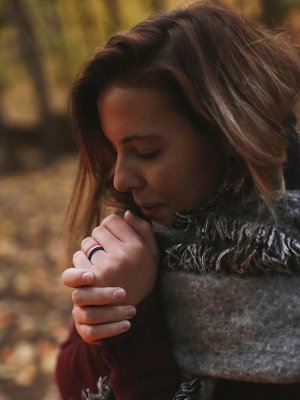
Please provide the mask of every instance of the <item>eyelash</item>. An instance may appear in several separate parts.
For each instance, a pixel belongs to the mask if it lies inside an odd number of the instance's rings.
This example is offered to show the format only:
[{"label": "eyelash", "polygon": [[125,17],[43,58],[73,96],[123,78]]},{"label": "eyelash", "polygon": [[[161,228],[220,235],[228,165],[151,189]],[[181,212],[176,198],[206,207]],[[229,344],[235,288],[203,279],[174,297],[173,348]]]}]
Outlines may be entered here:
[{"label": "eyelash", "polygon": [[[138,150],[137,152],[137,156],[142,159],[146,160],[150,160],[155,158],[159,154],[159,150],[155,150],[155,151],[148,153],[138,153]],[[115,154],[117,155],[117,151],[115,147],[113,146],[111,146],[112,149]]]},{"label": "eyelash", "polygon": [[139,158],[146,160],[154,159],[159,154],[159,150],[158,150],[148,153],[143,154],[139,153],[137,153]]}]

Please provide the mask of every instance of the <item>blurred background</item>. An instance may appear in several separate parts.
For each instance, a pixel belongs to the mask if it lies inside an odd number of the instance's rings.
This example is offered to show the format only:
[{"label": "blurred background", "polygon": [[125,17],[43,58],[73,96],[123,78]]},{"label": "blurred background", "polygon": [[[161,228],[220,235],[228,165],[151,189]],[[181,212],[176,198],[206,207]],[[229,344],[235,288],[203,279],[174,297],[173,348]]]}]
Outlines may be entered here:
[{"label": "blurred background", "polygon": [[[60,277],[63,270],[67,267],[64,249],[64,218],[76,170],[76,147],[72,139],[67,112],[68,94],[72,80],[83,62],[116,31],[127,29],[155,12],[172,9],[183,2],[174,0],[0,0],[0,236],[0,400],[59,400],[53,377],[53,372],[59,344],[66,337],[71,318],[71,291],[62,286]],[[300,0],[219,0],[252,19],[261,22],[272,29],[276,27],[290,35],[292,40],[300,44]]]}]

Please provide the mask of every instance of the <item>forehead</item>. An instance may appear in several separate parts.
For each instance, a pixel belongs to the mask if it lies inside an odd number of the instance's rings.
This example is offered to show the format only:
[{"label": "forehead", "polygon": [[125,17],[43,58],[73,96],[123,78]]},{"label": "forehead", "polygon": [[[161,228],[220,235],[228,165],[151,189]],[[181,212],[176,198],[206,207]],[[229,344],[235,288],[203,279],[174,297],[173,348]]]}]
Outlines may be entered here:
[{"label": "forehead", "polygon": [[157,88],[130,86],[111,85],[99,94],[97,104],[102,128],[105,135],[109,140],[116,139],[120,139],[125,135],[154,135],[163,136],[170,128],[176,119],[180,119],[178,111],[174,109],[168,97],[164,92]]},{"label": "forehead", "polygon": [[144,86],[129,85],[115,84],[109,84],[98,96],[98,110],[106,106],[118,108],[120,110],[127,110],[127,107],[133,105],[133,104],[137,105],[141,108],[145,107],[145,111],[146,111],[150,103],[155,104],[172,107],[171,105],[166,92],[156,87]]}]

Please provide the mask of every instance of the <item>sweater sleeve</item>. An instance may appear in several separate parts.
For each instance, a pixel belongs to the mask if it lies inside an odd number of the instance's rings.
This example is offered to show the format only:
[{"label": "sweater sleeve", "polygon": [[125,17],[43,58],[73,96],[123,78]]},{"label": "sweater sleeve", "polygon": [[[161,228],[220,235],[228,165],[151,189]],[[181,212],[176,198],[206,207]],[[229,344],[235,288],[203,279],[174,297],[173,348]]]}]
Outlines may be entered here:
[{"label": "sweater sleeve", "polygon": [[82,391],[88,388],[94,393],[97,392],[97,385],[98,379],[109,375],[109,369],[105,361],[101,355],[101,346],[88,344],[78,334],[74,324],[70,332],[68,339],[62,344],[58,357],[55,374],[56,374],[56,380],[61,396],[63,400],[80,400],[82,399],[81,395]]},{"label": "sweater sleeve", "polygon": [[91,345],[83,341],[74,325],[67,340],[63,343],[58,358],[56,370],[56,380],[63,400],[81,400],[81,391],[89,388],[92,393],[98,393],[97,384],[99,377],[109,376],[109,381],[115,395],[116,400],[171,400],[179,385],[176,368],[171,355],[169,335],[167,326],[162,316],[157,294],[151,293],[137,307],[137,316],[131,321],[132,326],[129,331],[120,335],[102,340],[101,345]]},{"label": "sweater sleeve", "polygon": [[177,390],[179,385],[177,371],[171,353],[168,329],[161,312],[158,297],[155,292],[147,296],[137,307],[137,315],[132,321],[132,326],[129,331],[121,335],[106,339],[102,341],[102,351],[111,368],[110,383],[115,394],[116,400],[154,400],[171,400]]}]

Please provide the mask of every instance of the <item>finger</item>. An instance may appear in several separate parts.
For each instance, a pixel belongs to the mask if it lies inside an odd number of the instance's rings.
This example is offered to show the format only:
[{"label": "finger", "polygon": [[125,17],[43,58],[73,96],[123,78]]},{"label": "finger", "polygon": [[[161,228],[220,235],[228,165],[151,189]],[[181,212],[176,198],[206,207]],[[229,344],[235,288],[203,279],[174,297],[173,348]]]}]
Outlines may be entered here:
[{"label": "finger", "polygon": [[115,253],[115,252],[119,247],[122,243],[117,237],[104,226],[100,225],[93,230],[92,236],[95,241],[103,246],[105,250],[105,252],[110,253]]},{"label": "finger", "polygon": [[[95,245],[99,245],[102,246],[102,243],[98,242],[94,239],[91,237],[86,237],[81,243],[81,248],[87,260],[89,261],[89,260],[86,255],[87,251],[93,246]],[[91,265],[93,261],[101,264],[101,258],[104,256],[105,252],[104,248],[103,246],[103,250],[99,250],[92,254],[91,259]]]},{"label": "finger", "polygon": [[124,220],[134,229],[137,234],[141,237],[148,247],[152,255],[155,259],[159,256],[159,252],[155,237],[153,233],[151,225],[146,221],[143,220],[139,218],[134,214],[130,211],[129,210],[125,212],[124,216]]},{"label": "finger", "polygon": [[74,306],[72,314],[76,323],[81,324],[99,324],[106,323],[117,322],[132,318],[136,315],[136,309],[132,306],[115,306],[111,307],[97,306],[92,306],[80,307]]},{"label": "finger", "polygon": [[107,228],[117,239],[124,243],[133,243],[140,239],[139,236],[124,219],[119,216],[115,214],[111,214],[111,215],[105,218],[102,222],[100,226],[103,227]]},{"label": "finger", "polygon": [[69,287],[74,288],[86,285],[90,285],[94,282],[96,278],[95,274],[91,271],[86,270],[84,269],[70,268],[66,270],[65,270],[62,275],[62,280],[65,285]]},{"label": "finger", "polygon": [[91,263],[84,252],[82,251],[77,251],[73,256],[73,263],[75,267],[76,268],[89,270],[92,264]]},{"label": "finger", "polygon": [[84,287],[77,288],[73,291],[72,295],[72,299],[74,303],[78,306],[97,305],[104,305],[113,304],[125,299],[126,293],[124,289],[118,287],[114,288]]},{"label": "finger", "polygon": [[125,332],[131,328],[131,322],[127,321],[108,323],[109,324],[86,325],[76,324],[76,328],[79,334],[86,342],[91,344],[95,344],[101,339],[105,338],[119,335]]}]

